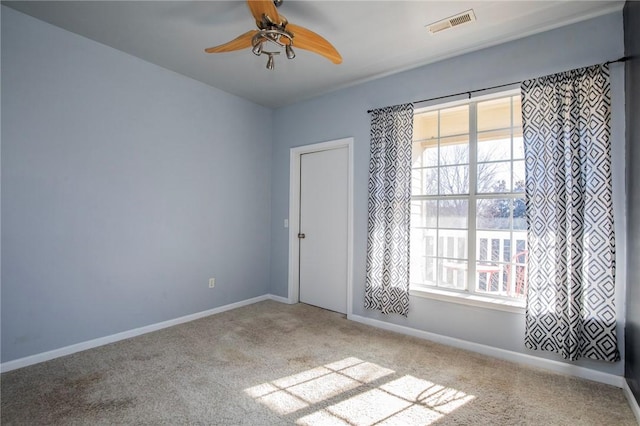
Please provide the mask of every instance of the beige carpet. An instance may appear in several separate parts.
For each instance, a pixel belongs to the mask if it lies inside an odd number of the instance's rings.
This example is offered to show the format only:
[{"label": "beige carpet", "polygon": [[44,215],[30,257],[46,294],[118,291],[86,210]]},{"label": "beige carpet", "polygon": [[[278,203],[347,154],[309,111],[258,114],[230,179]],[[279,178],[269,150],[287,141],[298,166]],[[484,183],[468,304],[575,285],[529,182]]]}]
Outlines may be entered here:
[{"label": "beige carpet", "polygon": [[96,424],[201,425],[347,424],[358,425],[464,424],[469,425],[637,425],[621,389],[614,387],[534,369],[347,321],[342,315],[305,305],[288,305],[266,301],[185,324],[7,373],[1,375],[1,421],[3,425]]}]

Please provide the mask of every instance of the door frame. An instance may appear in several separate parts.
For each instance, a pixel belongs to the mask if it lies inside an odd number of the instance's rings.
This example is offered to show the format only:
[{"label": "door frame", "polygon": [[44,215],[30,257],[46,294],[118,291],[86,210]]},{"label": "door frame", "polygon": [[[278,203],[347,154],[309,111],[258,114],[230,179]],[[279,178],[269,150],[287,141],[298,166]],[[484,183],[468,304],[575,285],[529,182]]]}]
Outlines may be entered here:
[{"label": "door frame", "polygon": [[348,166],[347,177],[348,181],[347,222],[347,293],[346,297],[347,303],[347,315],[352,315],[353,247],[353,151],[354,137],[345,138],[296,147],[290,148],[290,180],[289,203],[289,246],[288,269],[288,303],[299,303],[299,254],[300,242],[298,236],[300,208],[300,184],[301,156],[305,154],[346,147],[348,155]]}]

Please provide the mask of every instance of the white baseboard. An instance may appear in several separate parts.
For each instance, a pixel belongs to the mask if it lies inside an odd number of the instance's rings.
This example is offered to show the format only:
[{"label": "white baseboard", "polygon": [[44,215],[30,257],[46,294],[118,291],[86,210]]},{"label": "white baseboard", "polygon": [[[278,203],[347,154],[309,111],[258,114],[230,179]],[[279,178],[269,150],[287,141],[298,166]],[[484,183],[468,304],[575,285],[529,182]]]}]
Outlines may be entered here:
[{"label": "white baseboard", "polygon": [[628,384],[625,379],[623,389],[626,397],[639,425],[640,425],[640,406]]},{"label": "white baseboard", "polygon": [[287,298],[284,297],[271,294],[266,294],[267,298],[271,300],[286,304],[291,304],[296,303],[298,302],[292,302]]},{"label": "white baseboard", "polygon": [[365,324],[411,336],[420,338],[450,346],[479,353],[501,359],[548,370],[555,372],[578,377],[623,388],[626,383],[623,377],[612,374],[600,372],[587,368],[571,365],[556,361],[544,359],[529,355],[497,348],[485,345],[467,341],[390,323],[357,315],[349,315],[348,319]]},{"label": "white baseboard", "polygon": [[267,294],[204,311],[165,321],[134,329],[60,348],[10,361],[0,364],[0,372],[5,372],[28,366],[104,345],[155,331],[191,321],[244,306],[267,300],[283,301],[288,304],[288,300],[279,296]]}]

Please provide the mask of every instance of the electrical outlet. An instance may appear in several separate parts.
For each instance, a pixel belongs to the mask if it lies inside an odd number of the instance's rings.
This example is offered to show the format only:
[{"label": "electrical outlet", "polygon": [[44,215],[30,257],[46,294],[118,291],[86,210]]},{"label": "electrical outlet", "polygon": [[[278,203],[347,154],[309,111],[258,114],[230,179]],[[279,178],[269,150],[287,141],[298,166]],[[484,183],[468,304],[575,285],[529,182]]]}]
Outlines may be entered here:
[{"label": "electrical outlet", "polygon": [[215,286],[215,278],[210,278],[209,281],[209,288],[214,288]]}]

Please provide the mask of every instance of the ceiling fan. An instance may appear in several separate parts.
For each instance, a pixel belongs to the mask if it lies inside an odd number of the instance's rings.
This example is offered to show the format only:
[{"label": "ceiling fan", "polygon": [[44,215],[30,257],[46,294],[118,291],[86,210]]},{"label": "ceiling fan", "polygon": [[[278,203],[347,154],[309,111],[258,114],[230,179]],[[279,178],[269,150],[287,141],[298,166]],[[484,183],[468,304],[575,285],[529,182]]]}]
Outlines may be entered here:
[{"label": "ceiling fan", "polygon": [[294,47],[313,52],[322,56],[337,64],[342,63],[342,58],[334,46],[321,36],[312,31],[300,26],[289,23],[285,17],[277,12],[277,8],[282,4],[283,0],[246,0],[249,8],[254,18],[258,29],[249,31],[226,43],[205,49],[206,53],[217,53],[235,51],[251,47],[253,53],[259,56],[263,54],[267,55],[268,59],[266,69],[274,70],[274,56],[279,55],[281,51],[265,51],[265,45],[272,44],[284,49],[287,59],[295,59]]}]

